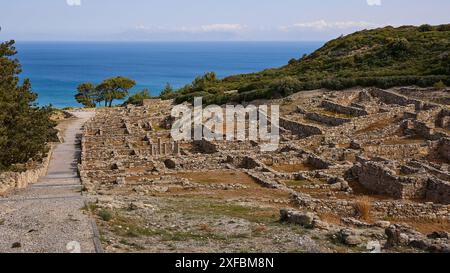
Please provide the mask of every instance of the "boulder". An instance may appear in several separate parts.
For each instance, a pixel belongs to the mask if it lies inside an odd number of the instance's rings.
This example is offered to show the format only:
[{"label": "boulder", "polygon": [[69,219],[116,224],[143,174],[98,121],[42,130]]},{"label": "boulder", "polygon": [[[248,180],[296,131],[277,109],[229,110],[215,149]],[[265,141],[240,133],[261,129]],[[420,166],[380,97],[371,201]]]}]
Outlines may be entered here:
[{"label": "boulder", "polygon": [[177,165],[176,161],[172,159],[166,159],[164,162],[165,167],[169,169],[175,169]]},{"label": "boulder", "polygon": [[315,214],[308,212],[301,212],[289,209],[282,209],[280,212],[280,219],[281,221],[300,225],[307,228],[312,228],[313,226],[313,222],[315,219]]}]

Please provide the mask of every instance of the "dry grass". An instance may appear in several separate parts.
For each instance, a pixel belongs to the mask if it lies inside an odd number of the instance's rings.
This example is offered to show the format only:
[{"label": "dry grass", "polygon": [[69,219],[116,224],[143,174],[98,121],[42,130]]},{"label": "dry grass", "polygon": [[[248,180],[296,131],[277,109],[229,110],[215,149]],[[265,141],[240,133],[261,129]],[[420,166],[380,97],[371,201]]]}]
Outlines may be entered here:
[{"label": "dry grass", "polygon": [[242,172],[228,171],[221,170],[219,171],[212,171],[198,172],[182,173],[178,173],[174,176],[188,179],[194,182],[201,183],[209,184],[230,183],[252,184],[255,183],[251,177],[246,174]]},{"label": "dry grass", "polygon": [[277,171],[280,172],[292,173],[304,171],[312,171],[316,169],[312,165],[305,163],[302,163],[298,164],[281,164],[273,165],[272,168]]},{"label": "dry grass", "polygon": [[268,232],[268,230],[267,226],[263,225],[257,225],[257,226],[253,228],[252,232],[255,234],[263,234]]},{"label": "dry grass", "polygon": [[355,135],[358,135],[371,132],[373,131],[382,129],[394,123],[398,122],[399,119],[397,118],[387,118],[389,119],[385,119],[379,120],[371,124],[367,127],[363,129],[359,130],[355,132]]},{"label": "dry grass", "polygon": [[392,223],[398,223],[400,224],[405,223],[409,225],[418,231],[422,233],[427,235],[437,231],[445,231],[450,232],[450,221],[445,219],[407,219],[400,220],[390,219]]},{"label": "dry grass", "polygon": [[198,227],[199,230],[202,231],[209,233],[212,233],[214,231],[212,227],[210,225],[206,224],[200,224]]},{"label": "dry grass", "polygon": [[335,214],[331,213],[322,213],[318,215],[321,220],[327,223],[336,225],[340,225],[341,223],[341,217]]},{"label": "dry grass", "polygon": [[353,206],[355,210],[355,216],[363,220],[369,221],[370,220],[371,220],[372,203],[370,199],[367,197],[360,197],[354,202]]}]

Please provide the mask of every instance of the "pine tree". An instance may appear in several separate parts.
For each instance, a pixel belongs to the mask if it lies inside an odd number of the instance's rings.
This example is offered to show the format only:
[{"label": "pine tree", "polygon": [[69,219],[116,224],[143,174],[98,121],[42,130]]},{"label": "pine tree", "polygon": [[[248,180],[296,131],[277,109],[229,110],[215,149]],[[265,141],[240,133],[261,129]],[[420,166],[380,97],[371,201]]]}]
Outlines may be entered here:
[{"label": "pine tree", "polygon": [[14,41],[0,43],[0,170],[4,170],[14,164],[25,163],[31,159],[38,159],[44,155],[47,151],[47,143],[54,133],[54,123],[49,119],[52,112],[51,107],[37,107],[35,101],[38,95],[32,92],[30,81],[26,79],[20,84],[19,75],[21,72],[21,66],[17,59],[13,59],[17,52],[14,46]]}]

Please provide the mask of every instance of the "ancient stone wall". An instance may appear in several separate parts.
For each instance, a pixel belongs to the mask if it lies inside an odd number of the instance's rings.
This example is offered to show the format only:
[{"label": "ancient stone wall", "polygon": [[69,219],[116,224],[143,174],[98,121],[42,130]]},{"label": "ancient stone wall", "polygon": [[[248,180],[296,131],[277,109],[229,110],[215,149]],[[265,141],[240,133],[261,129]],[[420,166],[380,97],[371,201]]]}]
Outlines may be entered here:
[{"label": "ancient stone wall", "polygon": [[53,149],[52,148],[45,159],[37,166],[29,170],[20,173],[16,172],[6,172],[0,174],[0,194],[4,194],[9,191],[15,189],[22,189],[28,187],[28,185],[36,183],[39,179],[41,177],[46,175],[48,168]]},{"label": "ancient stone wall", "polygon": [[317,156],[313,154],[312,153],[309,157],[308,155],[307,163],[313,166],[314,168],[319,169],[327,169],[333,165],[332,163],[324,160]]},{"label": "ancient stone wall", "polygon": [[317,113],[307,113],[305,116],[306,118],[310,120],[315,121],[326,124],[332,126],[339,126],[343,124],[348,123],[352,120],[350,119],[348,119],[330,116],[328,115],[324,115]]},{"label": "ancient stone wall", "polygon": [[320,128],[314,126],[303,124],[290,120],[284,118],[280,118],[280,127],[290,131],[294,134],[296,134],[300,136],[306,137],[314,135],[322,135],[322,132]]},{"label": "ancient stone wall", "polygon": [[410,105],[408,106],[404,106],[392,108],[389,112],[379,113],[368,116],[364,116],[358,117],[351,119],[351,122],[343,124],[342,126],[331,128],[327,131],[327,136],[337,135],[341,135],[342,132],[346,135],[352,135],[356,131],[363,130],[365,129],[374,122],[378,120],[385,120],[392,119],[396,117],[402,117],[404,114],[404,112],[410,112],[414,111],[414,106]]},{"label": "ancient stone wall", "polygon": [[438,125],[443,128],[450,129],[450,109],[443,109],[439,114],[437,120]]},{"label": "ancient stone wall", "polygon": [[431,167],[423,165],[419,162],[412,161],[409,165],[402,166],[398,174],[394,171],[392,166],[388,167],[382,162],[369,161],[359,157],[359,163],[351,169],[352,176],[358,179],[359,183],[366,188],[378,194],[382,194],[401,199],[422,199],[437,203],[446,204],[450,204],[450,182],[439,179],[438,177],[445,179],[449,177],[445,173],[439,174],[437,169],[434,173],[430,171]]},{"label": "ancient stone wall", "polygon": [[449,182],[434,178],[433,178],[428,181],[426,196],[426,200],[437,203],[446,204],[450,204],[450,182]]},{"label": "ancient stone wall", "polygon": [[376,193],[394,197],[395,198],[403,199],[424,198],[426,193],[427,179],[426,177],[417,177],[399,176],[391,169],[385,166],[382,162],[366,161],[360,161],[352,170],[353,174],[358,180],[361,185],[370,190]]},{"label": "ancient stone wall", "polygon": [[378,98],[379,99],[383,102],[387,104],[395,104],[403,106],[406,106],[411,104],[415,105],[416,109],[418,110],[423,109],[423,107],[424,103],[421,101],[413,99],[411,99],[405,96],[397,94],[393,92],[385,90],[374,88],[370,90],[371,95]]},{"label": "ancient stone wall", "polygon": [[211,154],[216,153],[218,152],[218,148],[217,145],[211,142],[204,139],[203,140],[195,141],[194,140],[194,144],[202,153]]},{"label": "ancient stone wall", "polygon": [[322,101],[322,107],[329,111],[335,112],[352,116],[364,116],[368,115],[368,111],[359,108],[348,106],[341,105],[327,100]]},{"label": "ancient stone wall", "polygon": [[425,122],[419,121],[420,120],[415,120],[408,126],[413,129],[412,130],[413,134],[420,136],[428,140],[438,140],[442,138],[448,137],[445,133],[441,132],[436,132],[434,128]]},{"label": "ancient stone wall", "polygon": [[402,160],[415,158],[419,156],[429,154],[430,148],[421,144],[405,144],[401,145],[381,145],[365,146],[363,150],[366,157],[375,154],[379,156],[387,156],[391,159]]},{"label": "ancient stone wall", "polygon": [[441,156],[447,160],[450,161],[450,138],[442,138],[439,143],[439,151]]},{"label": "ancient stone wall", "polygon": [[156,105],[162,102],[162,100],[160,99],[144,99],[143,102],[143,106],[149,106]]},{"label": "ancient stone wall", "polygon": [[[427,219],[425,220],[440,218],[450,219],[450,206],[442,204],[422,203],[418,203],[399,201],[376,201],[371,204],[372,206],[371,212],[373,216],[380,217],[392,217],[400,219]],[[355,204],[356,200],[332,200],[318,199],[312,198],[310,195],[297,193],[292,195],[292,201],[298,206],[319,213],[334,213],[342,216],[355,217]]]}]

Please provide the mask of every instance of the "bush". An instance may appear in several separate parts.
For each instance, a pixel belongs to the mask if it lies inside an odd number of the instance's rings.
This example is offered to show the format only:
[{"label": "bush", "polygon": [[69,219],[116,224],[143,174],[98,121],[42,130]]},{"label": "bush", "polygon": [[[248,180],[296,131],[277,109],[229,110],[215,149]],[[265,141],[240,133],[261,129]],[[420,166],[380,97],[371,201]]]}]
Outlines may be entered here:
[{"label": "bush", "polygon": [[180,103],[188,102],[193,103],[195,97],[204,97],[209,95],[208,93],[204,92],[192,92],[194,93],[189,93],[184,95],[180,95],[175,98],[174,100],[176,104],[182,104]]},{"label": "bush", "polygon": [[430,25],[428,24],[424,24],[420,26],[419,26],[418,30],[421,32],[426,32],[434,30],[432,29],[434,28]]},{"label": "bush", "polygon": [[267,84],[264,82],[254,82],[243,86],[238,89],[238,92],[241,93],[252,91],[259,89],[262,89],[267,87]]},{"label": "bush", "polygon": [[387,52],[388,52],[392,53],[390,54],[396,57],[402,57],[406,55],[409,51],[410,49],[410,45],[409,41],[405,38],[402,38],[398,39],[394,39],[388,43],[387,48]]},{"label": "bush", "polygon": [[363,197],[356,200],[353,206],[355,211],[355,217],[357,217],[366,221],[371,219],[372,204],[371,200],[367,197]]},{"label": "bush", "polygon": [[163,91],[161,92],[160,97],[160,98],[164,100],[168,100],[174,98],[175,96],[175,92],[172,86],[168,83],[167,83]]},{"label": "bush", "polygon": [[283,96],[288,96],[292,94],[301,90],[303,86],[301,82],[297,79],[293,77],[289,76],[284,78],[275,80],[271,85],[271,90],[275,93],[279,94]]},{"label": "bush", "polygon": [[209,95],[203,97],[203,104],[206,105],[222,105],[227,103],[230,99],[230,95],[229,95],[222,93],[221,94]]},{"label": "bush", "polygon": [[127,101],[125,101],[123,105],[125,106],[129,104],[130,104],[138,106],[142,106],[145,99],[151,99],[152,97],[149,90],[147,89],[145,89],[129,97]]},{"label": "bush", "polygon": [[268,99],[272,98],[272,91],[269,89],[259,89],[261,90],[256,90],[239,94],[233,97],[232,100],[236,102],[250,102],[254,100],[261,99]]},{"label": "bush", "polygon": [[108,210],[103,210],[99,211],[98,215],[103,221],[108,222],[111,220],[112,220],[113,216],[111,212]]},{"label": "bush", "polygon": [[433,87],[438,90],[443,89],[445,89],[447,87],[444,83],[443,81],[438,81],[440,82],[435,83]]}]

